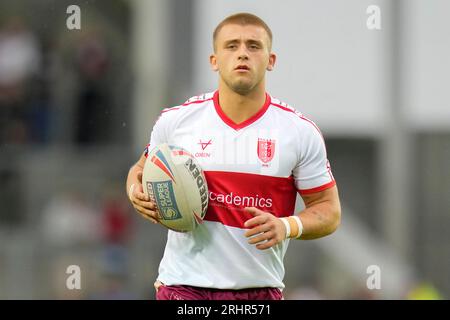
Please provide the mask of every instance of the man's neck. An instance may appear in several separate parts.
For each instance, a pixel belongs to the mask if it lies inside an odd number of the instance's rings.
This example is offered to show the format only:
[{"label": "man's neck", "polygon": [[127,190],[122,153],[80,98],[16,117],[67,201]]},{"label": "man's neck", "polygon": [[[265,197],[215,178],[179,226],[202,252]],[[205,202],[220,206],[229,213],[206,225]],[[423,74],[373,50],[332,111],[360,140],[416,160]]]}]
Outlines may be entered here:
[{"label": "man's neck", "polygon": [[239,124],[250,118],[258,112],[264,105],[266,98],[265,88],[263,84],[259,86],[246,95],[239,94],[230,89],[225,83],[219,83],[219,103],[222,110],[234,123]]}]

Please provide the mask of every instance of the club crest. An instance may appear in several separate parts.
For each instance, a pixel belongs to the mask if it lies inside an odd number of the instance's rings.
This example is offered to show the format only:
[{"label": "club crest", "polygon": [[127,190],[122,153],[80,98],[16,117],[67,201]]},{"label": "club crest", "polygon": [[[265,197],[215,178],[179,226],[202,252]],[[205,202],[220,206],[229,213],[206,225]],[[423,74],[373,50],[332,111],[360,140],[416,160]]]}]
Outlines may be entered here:
[{"label": "club crest", "polygon": [[269,139],[264,139],[258,138],[258,143],[257,150],[258,158],[265,164],[266,164],[272,160],[274,156],[275,150],[275,140]]}]

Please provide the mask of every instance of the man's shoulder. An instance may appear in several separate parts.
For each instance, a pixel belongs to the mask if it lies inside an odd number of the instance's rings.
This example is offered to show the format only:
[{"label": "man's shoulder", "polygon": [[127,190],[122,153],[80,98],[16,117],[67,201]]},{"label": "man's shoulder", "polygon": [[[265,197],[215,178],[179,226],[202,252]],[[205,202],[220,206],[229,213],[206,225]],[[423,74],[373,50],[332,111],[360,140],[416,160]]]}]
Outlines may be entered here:
[{"label": "man's shoulder", "polygon": [[193,96],[191,97],[182,104],[183,105],[187,105],[205,102],[214,100],[213,99],[214,95],[215,92],[213,91],[214,92],[203,93],[199,95]]},{"label": "man's shoulder", "polygon": [[166,108],[162,110],[162,114],[169,113],[172,115],[177,114],[181,113],[179,112],[173,112],[176,111],[182,111],[186,112],[193,111],[198,108],[192,108],[199,106],[197,107],[203,106],[207,103],[213,100],[213,98],[214,92],[207,92],[209,93],[204,93],[199,95],[193,96],[188,99],[183,103],[172,107]]},{"label": "man's shoulder", "polygon": [[272,96],[271,97],[271,106],[275,107],[275,109],[280,110],[287,112],[286,114],[292,114],[298,117],[302,117],[303,115],[300,111],[296,109],[291,105],[279,99]]},{"label": "man's shoulder", "polygon": [[271,96],[271,105],[275,110],[279,111],[282,115],[292,119],[295,123],[304,128],[312,129],[320,131],[316,123],[309,118],[305,116],[302,112],[295,108],[291,105],[277,98]]}]

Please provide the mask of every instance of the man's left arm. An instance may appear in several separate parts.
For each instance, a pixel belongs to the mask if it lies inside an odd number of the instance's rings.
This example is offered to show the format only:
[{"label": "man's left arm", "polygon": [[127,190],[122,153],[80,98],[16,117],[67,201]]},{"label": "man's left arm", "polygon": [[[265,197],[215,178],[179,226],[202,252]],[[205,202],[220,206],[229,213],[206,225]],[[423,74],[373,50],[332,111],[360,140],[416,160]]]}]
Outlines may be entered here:
[{"label": "man's left arm", "polygon": [[293,175],[295,179],[295,186],[305,204],[305,209],[298,214],[291,216],[279,218],[272,214],[253,207],[245,209],[254,216],[246,221],[243,226],[247,229],[244,235],[248,238],[248,243],[254,245],[261,250],[270,248],[288,238],[297,238],[306,240],[324,237],[334,232],[340,224],[341,210],[337,187],[332,174],[326,151],[325,143],[320,131],[316,125],[308,119],[301,117],[302,121],[299,122],[300,129],[298,137],[302,138],[298,142],[298,163],[293,169]]},{"label": "man's left arm", "polygon": [[298,215],[303,226],[303,230],[300,239],[305,240],[320,238],[328,235],[334,232],[339,226],[341,219],[341,207],[337,188],[336,185],[332,187],[319,192],[307,195],[302,195],[302,198],[305,204],[305,209],[301,211]]},{"label": "man's left arm", "polygon": [[288,238],[296,238],[301,231],[300,239],[305,240],[320,238],[328,235],[334,232],[339,226],[341,217],[341,210],[337,187],[335,186],[322,191],[307,195],[301,195],[305,204],[305,209],[300,212],[297,216],[300,220],[301,226],[295,220],[294,216],[279,218],[271,213],[263,211],[254,207],[245,208],[245,210],[254,216],[245,222],[244,226],[248,229],[245,233],[249,244],[254,245],[261,250],[266,250]]}]

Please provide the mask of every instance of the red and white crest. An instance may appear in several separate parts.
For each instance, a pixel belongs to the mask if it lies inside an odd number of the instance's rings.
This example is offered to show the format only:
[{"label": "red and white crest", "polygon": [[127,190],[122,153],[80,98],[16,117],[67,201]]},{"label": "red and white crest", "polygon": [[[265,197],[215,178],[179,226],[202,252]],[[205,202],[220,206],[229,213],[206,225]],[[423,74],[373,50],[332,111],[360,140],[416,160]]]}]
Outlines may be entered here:
[{"label": "red and white crest", "polygon": [[275,140],[258,138],[258,144],[257,149],[258,157],[263,163],[267,163],[271,161],[273,158],[275,151]]}]

